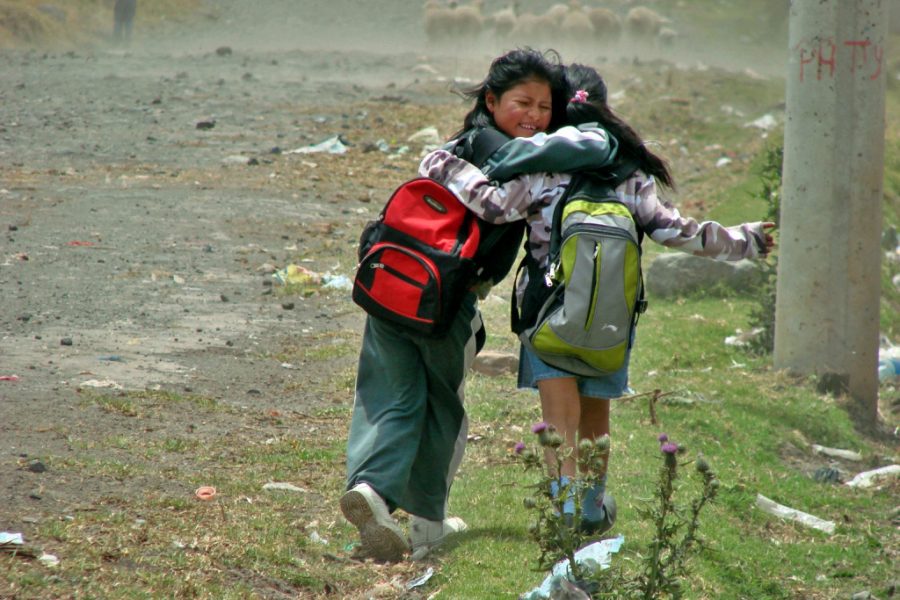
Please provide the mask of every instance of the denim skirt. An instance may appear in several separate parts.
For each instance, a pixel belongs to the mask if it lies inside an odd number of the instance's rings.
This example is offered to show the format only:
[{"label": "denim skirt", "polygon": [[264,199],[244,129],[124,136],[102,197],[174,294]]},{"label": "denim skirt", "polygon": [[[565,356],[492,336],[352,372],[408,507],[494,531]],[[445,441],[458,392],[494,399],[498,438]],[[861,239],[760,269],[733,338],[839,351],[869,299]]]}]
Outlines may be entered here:
[{"label": "denim skirt", "polygon": [[574,374],[570,372],[558,369],[545,363],[532,352],[522,346],[520,350],[518,381],[518,389],[536,389],[538,382],[547,379],[570,377],[576,377],[579,391],[582,396],[607,399],[616,398],[633,392],[628,385],[628,370],[631,348],[627,352],[624,364],[619,370],[607,375],[596,377],[588,377]]}]

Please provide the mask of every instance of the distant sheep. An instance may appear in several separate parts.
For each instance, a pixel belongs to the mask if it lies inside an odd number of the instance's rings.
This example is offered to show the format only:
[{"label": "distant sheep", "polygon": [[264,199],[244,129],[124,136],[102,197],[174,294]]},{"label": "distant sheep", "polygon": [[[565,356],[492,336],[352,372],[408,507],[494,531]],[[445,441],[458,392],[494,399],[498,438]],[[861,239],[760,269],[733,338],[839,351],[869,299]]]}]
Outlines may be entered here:
[{"label": "distant sheep", "polygon": [[552,40],[557,28],[556,21],[551,17],[545,14],[537,15],[530,13],[524,13],[517,17],[516,24],[510,36],[518,43],[539,44]]},{"label": "distant sheep", "polygon": [[443,6],[436,0],[428,0],[423,7],[423,25],[428,41],[434,43],[476,38],[480,35],[484,25],[484,18],[481,13],[482,0],[474,0],[471,5],[459,6],[454,0],[447,6]]},{"label": "distant sheep", "polygon": [[544,15],[548,20],[550,22],[557,26],[561,25],[563,20],[569,14],[569,7],[564,4],[558,3],[552,5],[545,11]]},{"label": "distant sheep", "polygon": [[463,37],[477,37],[483,29],[484,23],[484,18],[482,14],[482,10],[483,0],[473,0],[470,5],[458,6],[452,9],[454,22],[453,26],[457,35]]},{"label": "distant sheep", "polygon": [[485,18],[485,26],[490,26],[498,37],[505,38],[509,37],[512,33],[516,26],[518,10],[516,1],[504,8]]},{"label": "distant sheep", "polygon": [[596,34],[597,40],[603,43],[618,40],[622,33],[623,26],[620,17],[610,9],[602,7],[592,7],[585,10],[586,14],[592,25]]},{"label": "distant sheep", "polygon": [[638,6],[629,10],[625,19],[625,30],[633,39],[647,41],[656,39],[660,31],[670,21],[653,10],[643,6]]},{"label": "distant sheep", "polygon": [[568,10],[559,26],[559,32],[565,41],[579,42],[580,43],[592,41],[595,36],[595,29],[587,14],[580,8],[574,7]]}]

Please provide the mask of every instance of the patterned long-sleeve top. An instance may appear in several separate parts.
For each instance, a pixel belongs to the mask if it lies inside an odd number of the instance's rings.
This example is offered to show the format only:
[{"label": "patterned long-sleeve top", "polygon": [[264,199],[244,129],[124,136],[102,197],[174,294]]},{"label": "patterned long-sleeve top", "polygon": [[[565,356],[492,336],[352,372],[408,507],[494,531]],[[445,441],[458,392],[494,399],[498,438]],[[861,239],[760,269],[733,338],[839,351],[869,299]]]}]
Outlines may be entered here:
[{"label": "patterned long-sleeve top", "polygon": [[[572,176],[566,173],[543,173],[522,175],[501,185],[494,184],[482,171],[469,163],[443,150],[437,150],[424,157],[418,174],[435,179],[449,188],[461,202],[481,218],[491,223],[502,223],[525,219],[529,226],[528,250],[542,268],[547,267],[552,217],[556,202],[561,198]],[[693,218],[682,216],[677,209],[659,198],[655,179],[639,170],[616,188],[616,196],[629,210],[644,233],[659,244],[696,255],[730,261],[762,256],[765,246],[765,235],[761,221],[728,227],[712,221],[699,222]]]}]

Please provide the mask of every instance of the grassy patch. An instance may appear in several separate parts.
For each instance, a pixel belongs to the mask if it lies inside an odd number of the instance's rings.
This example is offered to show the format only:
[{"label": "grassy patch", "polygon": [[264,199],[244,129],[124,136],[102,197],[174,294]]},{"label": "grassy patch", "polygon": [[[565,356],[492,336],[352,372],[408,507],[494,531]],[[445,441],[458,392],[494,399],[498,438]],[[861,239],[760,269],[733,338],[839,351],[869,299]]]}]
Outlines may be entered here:
[{"label": "grassy patch", "polygon": [[[67,48],[99,41],[109,36],[112,29],[113,18],[112,13],[113,2],[106,0],[68,0],[64,2],[47,2],[40,0],[0,0],[0,48],[38,47],[43,48]],[[167,20],[181,20],[195,12],[200,6],[200,0],[156,0],[139,3],[136,21],[152,26]]]}]

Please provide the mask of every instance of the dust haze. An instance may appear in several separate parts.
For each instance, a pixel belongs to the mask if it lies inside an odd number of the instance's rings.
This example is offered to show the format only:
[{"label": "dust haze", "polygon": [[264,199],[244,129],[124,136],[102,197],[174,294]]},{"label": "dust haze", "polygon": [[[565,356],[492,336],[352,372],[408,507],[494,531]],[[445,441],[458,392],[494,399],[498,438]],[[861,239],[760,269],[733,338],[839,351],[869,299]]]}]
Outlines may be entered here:
[{"label": "dust haze", "polygon": [[[737,71],[749,70],[767,76],[780,76],[785,66],[787,38],[787,3],[781,0],[761,0],[749,19],[743,14],[708,29],[686,14],[683,2],[650,1],[643,4],[663,17],[669,37],[634,38],[626,33],[615,39],[599,34],[589,36],[545,30],[540,36],[519,32],[503,35],[492,19],[510,8],[507,0],[484,0],[479,11],[484,23],[479,29],[465,26],[435,40],[425,32],[425,2],[421,0],[388,0],[381,2],[353,0],[268,0],[260,3],[243,0],[222,0],[205,4],[202,17],[187,26],[143,32],[138,21],[134,40],[128,51],[161,52],[173,55],[207,53],[225,45],[237,52],[272,53],[273,58],[290,58],[292,51],[301,62],[294,65],[309,77],[369,85],[396,78],[396,72],[426,63],[439,70],[440,76],[479,81],[492,58],[516,45],[558,50],[564,62],[580,61],[600,67],[639,61],[662,60],[686,69],[716,67]],[[624,21],[628,12],[638,4],[632,0],[597,0],[583,3],[584,7],[607,7]],[[519,17],[546,14],[555,3],[532,0],[516,2]],[[463,0],[458,6],[467,8],[472,4]]]}]

